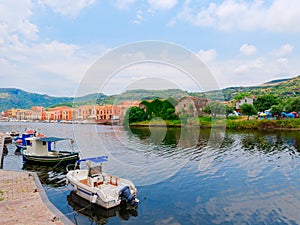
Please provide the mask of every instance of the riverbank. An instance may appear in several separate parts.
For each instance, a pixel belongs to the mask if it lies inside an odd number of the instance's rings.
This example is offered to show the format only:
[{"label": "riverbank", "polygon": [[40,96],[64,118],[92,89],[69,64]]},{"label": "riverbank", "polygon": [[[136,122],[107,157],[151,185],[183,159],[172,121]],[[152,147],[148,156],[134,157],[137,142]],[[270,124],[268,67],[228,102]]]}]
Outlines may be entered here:
[{"label": "riverbank", "polygon": [[74,224],[50,203],[38,178],[35,173],[0,170],[0,224],[12,225],[19,224],[41,225],[52,224],[58,225],[67,224]]},{"label": "riverbank", "polygon": [[279,120],[273,119],[274,120],[253,118],[248,120],[246,116],[228,118],[216,117],[215,118],[207,116],[208,117],[199,117],[198,120],[194,118],[186,121],[181,122],[180,120],[166,121],[159,120],[155,121],[144,121],[130,124],[130,126],[141,126],[145,127],[149,126],[156,127],[171,127],[194,126],[202,128],[208,128],[217,127],[229,129],[233,129],[240,130],[244,129],[263,130],[268,130],[272,129],[277,130],[300,130],[300,118],[288,119],[277,119]]}]

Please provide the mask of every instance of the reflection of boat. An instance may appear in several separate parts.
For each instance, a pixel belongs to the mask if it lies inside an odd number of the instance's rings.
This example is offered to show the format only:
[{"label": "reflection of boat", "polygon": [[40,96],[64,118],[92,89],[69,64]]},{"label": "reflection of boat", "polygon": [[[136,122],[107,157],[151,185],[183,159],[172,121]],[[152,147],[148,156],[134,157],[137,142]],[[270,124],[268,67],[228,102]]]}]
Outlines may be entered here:
[{"label": "reflection of boat", "polygon": [[32,164],[28,163],[25,162],[23,165],[22,170],[30,171],[32,172],[36,172],[42,184],[45,185],[53,187],[61,187],[65,186],[65,176],[67,172],[65,166],[66,165],[60,165],[56,166],[48,165]]},{"label": "reflection of boat", "polygon": [[[64,164],[75,163],[79,158],[79,154],[78,152],[68,151],[57,151],[55,145],[56,147],[56,142],[59,141],[66,140],[66,138],[52,137],[36,137],[34,136],[29,138],[25,138],[26,143],[25,147],[21,149],[21,153],[23,157],[23,161],[28,163],[49,164]],[[52,142],[54,145],[54,149],[52,149]]]},{"label": "reflection of boat", "polygon": [[106,224],[108,223],[108,219],[112,217],[118,216],[123,220],[129,220],[131,216],[135,216],[134,217],[138,216],[138,212],[135,208],[128,205],[121,205],[110,209],[106,209],[98,205],[93,204],[77,195],[74,191],[71,191],[69,195],[67,196],[67,200],[68,204],[72,207],[74,211],[76,211],[80,214],[87,216],[96,224]]},{"label": "reflection of boat", "polygon": [[[107,161],[107,156],[100,156],[102,157],[89,158],[78,160],[76,163],[87,162],[88,169],[75,169],[68,172],[66,177],[68,182],[72,184],[74,188],[74,192],[78,195],[92,203],[94,203],[108,209],[119,205],[124,202],[134,206],[138,204],[137,194],[137,190],[132,182],[126,179],[117,177],[112,175],[108,174],[102,172],[102,163]],[[96,165],[91,166],[91,163],[95,163]]]}]

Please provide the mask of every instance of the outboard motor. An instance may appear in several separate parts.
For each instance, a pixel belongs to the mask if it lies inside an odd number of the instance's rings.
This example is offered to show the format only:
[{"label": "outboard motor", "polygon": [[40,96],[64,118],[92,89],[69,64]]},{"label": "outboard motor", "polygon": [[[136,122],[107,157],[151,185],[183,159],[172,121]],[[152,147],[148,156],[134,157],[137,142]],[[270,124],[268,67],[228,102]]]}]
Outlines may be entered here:
[{"label": "outboard motor", "polygon": [[128,203],[132,206],[137,206],[138,202],[137,200],[136,202],[136,197],[133,195],[132,195],[128,186],[125,186],[120,190],[119,195],[121,198],[121,202],[124,203]]}]

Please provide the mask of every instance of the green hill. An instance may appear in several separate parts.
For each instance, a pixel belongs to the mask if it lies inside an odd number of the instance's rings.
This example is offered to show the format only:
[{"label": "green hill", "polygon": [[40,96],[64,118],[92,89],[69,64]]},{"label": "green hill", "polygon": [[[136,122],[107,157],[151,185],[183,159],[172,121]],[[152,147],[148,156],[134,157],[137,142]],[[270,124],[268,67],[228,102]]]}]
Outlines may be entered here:
[{"label": "green hill", "polygon": [[[91,94],[81,97],[75,99],[71,97],[56,97],[45,95],[34,93],[27,92],[23,90],[19,89],[11,88],[0,88],[0,111],[1,111],[13,108],[29,109],[33,106],[37,106],[50,107],[60,105],[73,105],[74,102],[76,105],[91,104],[95,104],[96,100],[99,96],[98,94]],[[102,93],[101,96],[105,96]]]},{"label": "green hill", "polygon": [[230,87],[220,90],[215,91],[211,91],[204,93],[192,93],[192,95],[197,96],[206,97],[213,100],[222,100],[229,101],[235,98],[239,94],[244,93],[250,96],[258,96],[267,94],[271,94],[276,96],[283,100],[291,97],[295,97],[300,96],[300,76],[288,79],[282,79],[270,81],[261,85],[244,87],[240,86],[241,87]]},{"label": "green hill", "polygon": [[229,87],[221,90],[202,93],[189,93],[185,91],[177,89],[159,90],[145,90],[141,89],[137,90],[128,90],[122,94],[107,96],[103,94],[98,94],[96,93],[83,96],[75,99],[71,97],[55,97],[34,93],[30,93],[19,89],[11,88],[0,88],[0,111],[12,108],[20,108],[27,109],[37,105],[45,107],[52,107],[58,105],[64,105],[64,104],[76,106],[97,104],[101,105],[106,104],[118,104],[124,101],[132,101],[153,100],[157,98],[165,99],[171,97],[179,99],[187,95],[205,97],[214,100],[222,100],[229,101],[233,99],[238,95],[242,93],[251,96],[257,96],[267,94],[271,94],[277,96],[281,99],[286,99],[292,97],[300,96],[300,76],[289,79],[280,79],[267,82],[261,85],[244,87]]},{"label": "green hill", "polygon": [[154,100],[158,98],[163,99],[165,99],[171,96],[171,97],[179,99],[185,96],[189,95],[189,93],[185,91],[178,89],[157,90],[149,90],[140,89],[136,90],[128,90],[125,92],[121,94],[116,95],[108,96],[104,99],[103,98],[103,103],[112,104],[118,104],[124,101],[135,101],[150,100]]}]

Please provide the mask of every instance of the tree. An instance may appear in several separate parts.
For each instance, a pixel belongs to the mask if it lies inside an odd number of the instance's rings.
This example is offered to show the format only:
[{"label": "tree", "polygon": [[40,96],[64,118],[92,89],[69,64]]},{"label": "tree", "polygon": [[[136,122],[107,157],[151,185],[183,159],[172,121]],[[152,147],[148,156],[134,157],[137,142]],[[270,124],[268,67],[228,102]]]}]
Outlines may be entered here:
[{"label": "tree", "polygon": [[278,118],[280,117],[278,116],[280,116],[282,111],[283,111],[284,106],[281,104],[279,105],[275,105],[271,106],[271,108],[270,112]]},{"label": "tree", "polygon": [[290,101],[286,106],[286,111],[288,112],[297,111],[295,112],[300,112],[300,97],[296,98],[295,98]]},{"label": "tree", "polygon": [[253,115],[258,113],[257,112],[257,111],[255,107],[251,104],[245,104],[241,105],[241,112],[246,115],[248,116],[247,120],[249,120],[249,117]]},{"label": "tree", "polygon": [[275,96],[270,94],[266,94],[266,95],[259,96],[254,102],[253,104],[254,106],[257,110],[262,112],[266,110],[270,109],[271,106],[280,104],[282,102]]},{"label": "tree", "polygon": [[226,112],[225,105],[217,101],[212,101],[214,102],[210,102],[205,108],[204,106],[203,112],[210,114],[212,114],[213,117],[216,117],[217,114],[222,114],[223,116]]},{"label": "tree", "polygon": [[227,118],[229,114],[232,113],[233,113],[234,109],[234,108],[227,105],[226,104],[226,109],[225,107],[226,112],[226,116]]},{"label": "tree", "polygon": [[250,96],[250,94],[248,93],[243,93],[245,92],[237,94],[234,98],[236,100],[240,100],[245,98],[246,97]]},{"label": "tree", "polygon": [[211,109],[209,105],[208,105],[203,108],[203,112],[204,112],[210,115],[211,113]]},{"label": "tree", "polygon": [[126,112],[124,118],[124,125],[128,125],[134,122],[138,122],[146,120],[147,116],[145,112],[141,108],[137,107],[130,107]]}]

